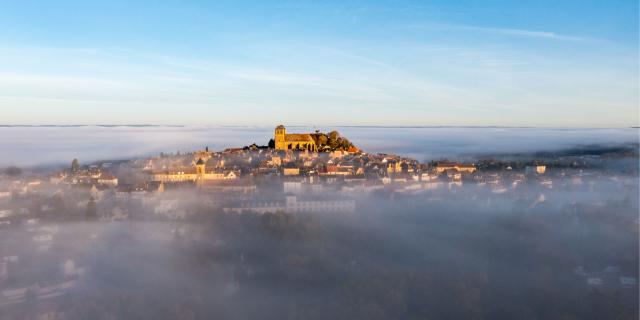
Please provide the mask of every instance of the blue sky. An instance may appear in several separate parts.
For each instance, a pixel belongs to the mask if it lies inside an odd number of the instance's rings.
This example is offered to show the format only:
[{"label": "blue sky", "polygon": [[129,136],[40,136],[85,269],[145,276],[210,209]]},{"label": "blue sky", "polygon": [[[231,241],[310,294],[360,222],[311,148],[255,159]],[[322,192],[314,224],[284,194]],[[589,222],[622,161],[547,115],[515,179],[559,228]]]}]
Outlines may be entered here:
[{"label": "blue sky", "polygon": [[470,125],[601,127],[637,126],[639,121],[638,38],[638,1],[174,1],[0,1],[0,124],[119,124],[128,123],[254,125],[268,126],[278,123],[305,125]]}]

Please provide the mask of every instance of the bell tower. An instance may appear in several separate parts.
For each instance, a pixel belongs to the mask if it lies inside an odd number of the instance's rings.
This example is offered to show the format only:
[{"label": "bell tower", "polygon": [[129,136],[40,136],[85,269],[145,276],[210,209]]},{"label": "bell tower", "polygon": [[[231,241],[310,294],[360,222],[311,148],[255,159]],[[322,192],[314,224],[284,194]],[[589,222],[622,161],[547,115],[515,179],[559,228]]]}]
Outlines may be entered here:
[{"label": "bell tower", "polygon": [[205,167],[206,165],[202,158],[199,158],[195,165],[196,167],[196,184],[199,188],[200,187],[204,184],[205,172]]},{"label": "bell tower", "polygon": [[286,149],[285,140],[286,130],[284,126],[280,125],[275,128],[275,135],[274,139],[275,143],[275,149],[278,150],[284,150]]}]

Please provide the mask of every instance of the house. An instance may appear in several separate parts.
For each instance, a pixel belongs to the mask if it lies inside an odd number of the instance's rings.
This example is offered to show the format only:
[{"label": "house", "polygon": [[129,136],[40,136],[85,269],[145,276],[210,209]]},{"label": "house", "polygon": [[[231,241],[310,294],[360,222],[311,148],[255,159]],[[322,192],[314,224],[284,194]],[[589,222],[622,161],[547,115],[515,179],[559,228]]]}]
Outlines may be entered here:
[{"label": "house", "polygon": [[130,185],[119,185],[116,191],[116,199],[127,199],[131,196],[132,188]]},{"label": "house", "polygon": [[63,182],[66,177],[66,174],[63,172],[59,172],[61,173],[54,174],[49,177],[49,179],[50,183],[54,184],[58,184],[62,182]]},{"label": "house", "polygon": [[272,166],[281,166],[282,164],[282,158],[279,156],[273,156],[267,163]]},{"label": "house", "polygon": [[475,166],[472,164],[465,164],[446,162],[440,162],[436,164],[434,168],[437,173],[442,173],[448,170],[455,170],[460,172],[471,173],[475,172],[476,170]]},{"label": "house", "polygon": [[218,180],[232,180],[238,178],[239,174],[238,172],[232,170],[222,171],[218,168],[207,168],[205,162],[201,157],[195,162],[194,167],[177,167],[172,169],[160,171],[152,172],[150,177],[150,181],[160,181],[166,183],[177,183],[192,182],[199,186],[200,186],[207,181]]},{"label": "house", "polygon": [[542,165],[535,165],[531,166],[526,166],[525,169],[525,174],[529,175],[532,174],[544,174],[546,170],[546,166]]},{"label": "house", "polygon": [[426,182],[439,180],[439,176],[437,174],[427,173],[422,173],[420,176],[420,180]]},{"label": "house", "polygon": [[0,199],[7,199],[11,197],[12,193],[10,191],[6,190],[0,190]]},{"label": "house", "polygon": [[164,182],[160,181],[151,181],[147,182],[146,190],[149,192],[156,192],[161,193],[165,191],[165,189]]},{"label": "house", "polygon": [[283,172],[285,176],[289,176],[298,175],[300,174],[300,169],[298,168],[292,167],[288,167],[290,168],[284,168]]},{"label": "house", "polygon": [[455,169],[448,169],[447,171],[446,169],[447,178],[451,181],[460,181],[462,178],[462,173],[459,171]]},{"label": "house", "polygon": [[97,180],[98,184],[110,186],[114,187],[118,185],[118,179],[113,175],[109,173],[103,173]]}]

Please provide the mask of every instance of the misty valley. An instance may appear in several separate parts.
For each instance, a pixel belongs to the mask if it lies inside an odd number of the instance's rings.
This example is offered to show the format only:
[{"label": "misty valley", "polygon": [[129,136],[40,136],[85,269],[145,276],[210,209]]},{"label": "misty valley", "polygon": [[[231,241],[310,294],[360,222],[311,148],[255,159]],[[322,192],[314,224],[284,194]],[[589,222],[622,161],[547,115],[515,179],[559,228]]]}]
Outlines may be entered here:
[{"label": "misty valley", "polygon": [[638,320],[640,311],[640,0],[491,1],[411,0],[301,0],[57,1],[0,0],[0,320],[459,320]]},{"label": "misty valley", "polygon": [[210,315],[225,319],[607,319],[634,319],[638,317],[638,144],[580,146],[563,150],[478,155],[463,162],[441,159],[423,163],[401,156],[339,150],[316,153],[305,150],[278,150],[256,145],[220,151],[203,150],[127,160],[93,162],[85,165],[76,160],[66,169],[5,168],[0,185],[0,319],[211,319]]}]

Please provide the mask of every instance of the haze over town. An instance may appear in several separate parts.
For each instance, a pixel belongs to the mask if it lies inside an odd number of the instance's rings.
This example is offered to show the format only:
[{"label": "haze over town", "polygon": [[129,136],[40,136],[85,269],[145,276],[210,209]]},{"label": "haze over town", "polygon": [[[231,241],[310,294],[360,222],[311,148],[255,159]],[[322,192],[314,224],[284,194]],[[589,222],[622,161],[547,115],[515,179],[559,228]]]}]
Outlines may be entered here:
[{"label": "haze over town", "polygon": [[[259,142],[219,150],[206,146],[191,150],[164,151],[145,157],[119,157],[84,163],[76,159],[62,166],[49,159],[36,166],[8,166],[0,177],[0,286],[0,315],[10,318],[74,319],[107,318],[201,319],[214,315],[230,318],[392,318],[423,317],[486,318],[602,318],[615,314],[627,319],[638,317],[638,142],[624,130],[542,130],[479,128],[344,128],[364,141],[376,141],[419,154],[413,134],[428,132],[432,135],[470,137],[472,133],[485,133],[484,139],[507,139],[475,149],[454,140],[437,138],[439,145],[425,148],[458,155],[452,158],[425,156],[423,161],[386,152],[369,153],[352,138],[335,131],[306,133],[279,125]],[[264,132],[254,128],[144,128],[82,127],[0,128],[18,137],[24,132],[85,136],[72,149],[102,150],[84,142],[98,143],[95,133],[135,137],[183,133],[177,140],[212,132],[219,140]],[[523,141],[539,141],[524,148],[514,146],[513,134]],[[116,154],[120,142],[110,142],[109,152]],[[65,153],[48,152],[58,157]]]},{"label": "haze over town", "polygon": [[450,1],[173,1],[26,1],[0,0],[0,320],[152,319],[637,319],[640,315],[640,124],[638,0]]}]

